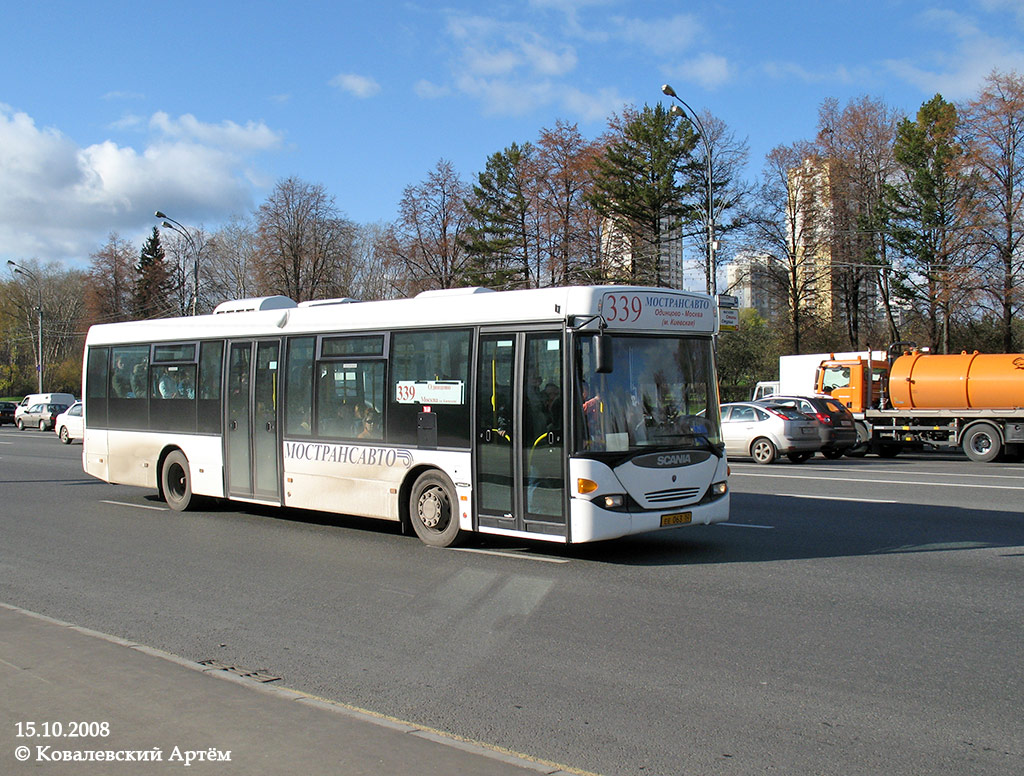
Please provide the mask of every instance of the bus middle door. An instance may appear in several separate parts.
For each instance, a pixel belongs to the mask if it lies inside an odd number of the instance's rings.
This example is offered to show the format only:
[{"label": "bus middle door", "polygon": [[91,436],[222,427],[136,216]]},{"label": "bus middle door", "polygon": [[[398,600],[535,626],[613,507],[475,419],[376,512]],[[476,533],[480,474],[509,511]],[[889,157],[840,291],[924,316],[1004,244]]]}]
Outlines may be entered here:
[{"label": "bus middle door", "polygon": [[278,378],[280,340],[231,341],[229,352],[225,433],[228,497],[248,498],[281,503],[280,471],[281,446],[278,419],[280,388]]},{"label": "bus middle door", "polygon": [[561,332],[484,332],[480,336],[477,362],[475,451],[476,461],[476,508],[479,525],[519,531],[566,535],[564,432]]}]

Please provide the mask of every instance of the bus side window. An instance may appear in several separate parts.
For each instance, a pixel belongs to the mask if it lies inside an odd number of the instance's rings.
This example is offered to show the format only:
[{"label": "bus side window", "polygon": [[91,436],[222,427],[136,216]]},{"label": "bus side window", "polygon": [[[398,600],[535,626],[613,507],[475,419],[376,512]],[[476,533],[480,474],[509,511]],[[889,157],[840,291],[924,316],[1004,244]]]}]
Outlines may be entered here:
[{"label": "bus side window", "polygon": [[311,420],[312,416],[312,392],[315,337],[302,337],[289,340],[287,369],[286,373],[285,426],[287,435],[310,436],[312,432]]},{"label": "bus side window", "polygon": [[222,426],[222,415],[220,403],[224,343],[220,341],[201,342],[200,352],[198,384],[197,430],[202,433],[220,433]]},{"label": "bus side window", "polygon": [[[428,407],[435,416],[432,420],[436,423],[437,445],[441,447],[468,448],[470,444],[470,406],[468,396],[471,332],[467,330],[426,330],[397,332],[391,336],[391,368],[389,378],[386,437],[389,442],[414,445],[418,443],[419,413]],[[436,384],[443,388],[443,397],[437,392],[432,393]],[[414,386],[417,390],[414,395],[407,392]],[[419,391],[420,386],[427,393],[421,397]]]},{"label": "bus side window", "polygon": [[87,383],[85,400],[86,408],[86,416],[88,425],[95,428],[102,428],[107,426],[107,401],[108,361],[109,349],[105,348],[90,348],[88,353],[86,383]]}]

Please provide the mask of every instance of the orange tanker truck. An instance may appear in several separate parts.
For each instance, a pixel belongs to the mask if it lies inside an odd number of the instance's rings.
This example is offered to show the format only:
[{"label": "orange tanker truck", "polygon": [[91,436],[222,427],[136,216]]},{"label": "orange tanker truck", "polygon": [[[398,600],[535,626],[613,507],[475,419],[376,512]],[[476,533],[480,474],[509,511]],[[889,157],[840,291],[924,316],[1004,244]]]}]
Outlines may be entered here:
[{"label": "orange tanker truck", "polygon": [[944,448],[960,447],[973,461],[990,462],[1002,456],[1019,458],[1024,451],[1024,354],[983,354],[976,352],[944,355],[932,354],[909,343],[897,343],[890,347],[887,360],[872,359],[872,351],[850,358],[829,357],[821,361],[815,373],[815,391],[840,400],[855,416],[860,442],[852,454],[873,452],[889,458],[904,449],[929,447]]}]

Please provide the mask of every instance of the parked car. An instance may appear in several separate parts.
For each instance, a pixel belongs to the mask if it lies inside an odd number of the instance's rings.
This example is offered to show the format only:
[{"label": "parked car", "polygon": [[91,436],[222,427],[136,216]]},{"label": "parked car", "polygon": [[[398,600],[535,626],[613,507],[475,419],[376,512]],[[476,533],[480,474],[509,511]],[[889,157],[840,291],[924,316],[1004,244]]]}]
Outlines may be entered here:
[{"label": "parked car", "polygon": [[826,458],[833,459],[839,458],[857,444],[858,438],[853,416],[849,410],[839,401],[830,397],[814,396],[815,397],[773,395],[757,401],[757,404],[770,407],[784,406],[793,407],[818,422],[821,441],[821,452]]},{"label": "parked car", "polygon": [[63,444],[69,444],[75,439],[82,439],[84,435],[83,406],[81,402],[76,402],[55,418],[54,429]]},{"label": "parked car", "polygon": [[16,420],[15,414],[17,405],[13,402],[3,401],[5,402],[0,402],[0,425],[7,423],[14,424]]},{"label": "parked car", "polygon": [[803,463],[822,447],[816,421],[791,407],[767,407],[751,402],[735,402],[721,405],[723,438],[728,456],[750,456],[759,464],[770,464],[781,454],[785,454],[793,463]]},{"label": "parked car", "polygon": [[34,427],[40,430],[46,430],[54,427],[57,416],[66,410],[69,405],[49,403],[51,404],[35,404],[30,407],[17,418],[16,425],[20,431],[27,427]]}]

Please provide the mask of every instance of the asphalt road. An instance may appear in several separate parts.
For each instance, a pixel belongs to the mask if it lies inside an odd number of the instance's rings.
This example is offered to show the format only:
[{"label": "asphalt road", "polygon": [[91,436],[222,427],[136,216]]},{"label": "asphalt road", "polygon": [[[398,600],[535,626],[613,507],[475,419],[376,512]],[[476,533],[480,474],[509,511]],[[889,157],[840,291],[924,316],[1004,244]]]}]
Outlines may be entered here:
[{"label": "asphalt road", "polygon": [[0,600],[196,660],[213,659],[271,673],[288,686],[576,768],[603,774],[1018,774],[1024,772],[1024,619],[1024,464],[976,465],[954,456],[827,461],[817,458],[803,465],[733,463],[733,522],[574,548],[480,540],[462,551],[430,549],[385,523],[227,504],[183,514],[168,511],[152,492],[103,484],[81,473],[81,446],[62,447],[53,433],[0,429]]}]

